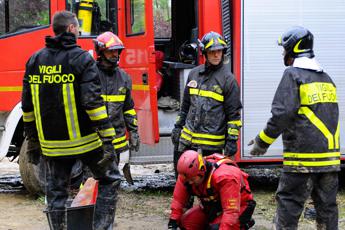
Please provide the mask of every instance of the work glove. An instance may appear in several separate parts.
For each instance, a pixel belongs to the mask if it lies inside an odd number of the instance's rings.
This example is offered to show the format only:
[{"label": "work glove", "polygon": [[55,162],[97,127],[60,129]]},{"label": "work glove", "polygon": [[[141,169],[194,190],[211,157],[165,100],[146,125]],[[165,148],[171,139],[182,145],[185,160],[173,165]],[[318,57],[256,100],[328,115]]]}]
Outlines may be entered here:
[{"label": "work glove", "polygon": [[178,229],[178,225],[177,221],[173,219],[169,219],[168,225],[168,229],[177,230]]},{"label": "work glove", "polygon": [[140,140],[139,136],[137,132],[130,132],[129,147],[130,149],[135,151],[138,152],[139,150],[140,144]]},{"label": "work glove", "polygon": [[26,138],[28,142],[27,146],[27,150],[28,162],[35,165],[39,164],[40,160],[41,155],[40,157],[41,149],[40,144],[38,140],[39,139],[34,138],[30,138],[26,137]]},{"label": "work glove", "polygon": [[116,163],[116,159],[117,157],[115,151],[114,146],[112,143],[112,138],[101,138],[102,140],[103,158],[97,163],[100,167],[104,169],[107,168],[111,164]]},{"label": "work glove", "polygon": [[237,141],[235,140],[226,140],[224,152],[225,157],[226,156],[232,156],[236,154],[237,150]]},{"label": "work glove", "polygon": [[171,137],[171,138],[173,145],[178,146],[180,137],[181,135],[181,131],[182,129],[178,127],[176,127],[172,130]]},{"label": "work glove", "polygon": [[208,230],[219,230],[220,224],[209,224]]},{"label": "work glove", "polygon": [[263,147],[259,145],[257,140],[255,139],[257,138],[253,139],[248,143],[248,146],[253,145],[252,149],[250,150],[250,154],[254,156],[258,156],[263,155],[267,152],[268,147]]}]

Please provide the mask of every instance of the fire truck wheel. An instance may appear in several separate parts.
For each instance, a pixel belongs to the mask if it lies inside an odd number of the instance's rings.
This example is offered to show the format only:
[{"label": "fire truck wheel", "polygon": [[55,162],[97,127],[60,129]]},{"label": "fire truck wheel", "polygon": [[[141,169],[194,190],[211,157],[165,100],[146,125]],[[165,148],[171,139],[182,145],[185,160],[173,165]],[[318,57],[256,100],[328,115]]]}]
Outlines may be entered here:
[{"label": "fire truck wheel", "polygon": [[[20,151],[19,160],[19,167],[22,180],[25,187],[31,195],[40,195],[44,194],[45,190],[44,186],[45,180],[45,165],[41,156],[39,164],[35,165],[29,162],[29,158],[27,153],[27,149],[28,141],[24,140]],[[87,172],[87,167],[83,167],[82,161],[77,161],[74,165],[72,169],[71,178],[71,189],[79,189],[81,183],[83,182],[85,171]],[[92,176],[91,171],[85,175]]]},{"label": "fire truck wheel", "polygon": [[40,158],[40,163],[39,164],[35,165],[31,163],[29,163],[29,158],[27,152],[27,148],[28,142],[25,138],[21,147],[19,158],[19,168],[22,180],[25,187],[30,194],[35,195],[40,195],[44,194],[44,173],[45,169],[43,168],[44,166],[45,165],[41,163],[42,162],[42,158]]}]

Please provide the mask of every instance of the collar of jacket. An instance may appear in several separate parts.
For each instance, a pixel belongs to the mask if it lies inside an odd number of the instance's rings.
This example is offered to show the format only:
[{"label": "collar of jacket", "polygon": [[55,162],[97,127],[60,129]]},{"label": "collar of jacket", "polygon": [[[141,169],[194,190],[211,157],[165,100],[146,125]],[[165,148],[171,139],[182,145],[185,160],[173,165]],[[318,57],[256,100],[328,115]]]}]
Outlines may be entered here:
[{"label": "collar of jacket", "polygon": [[214,72],[221,68],[223,65],[223,59],[218,65],[214,65],[210,64],[207,60],[204,66],[205,67],[201,69],[200,72],[201,75],[206,75],[212,72]]},{"label": "collar of jacket", "polygon": [[114,73],[118,67],[117,65],[115,66],[114,64],[107,62],[109,61],[104,60],[101,58],[100,57],[97,61],[97,65],[99,69],[105,72],[110,73]]},{"label": "collar of jacket", "polygon": [[67,49],[73,48],[75,47],[79,47],[76,43],[76,36],[72,33],[68,32],[64,32],[64,33],[58,35],[54,37],[48,36],[45,37],[46,47],[50,48]]},{"label": "collar of jacket", "polygon": [[293,66],[294,67],[298,68],[307,69],[313,70],[317,72],[322,72],[323,70],[319,63],[318,62],[315,58],[301,57],[294,59]]}]

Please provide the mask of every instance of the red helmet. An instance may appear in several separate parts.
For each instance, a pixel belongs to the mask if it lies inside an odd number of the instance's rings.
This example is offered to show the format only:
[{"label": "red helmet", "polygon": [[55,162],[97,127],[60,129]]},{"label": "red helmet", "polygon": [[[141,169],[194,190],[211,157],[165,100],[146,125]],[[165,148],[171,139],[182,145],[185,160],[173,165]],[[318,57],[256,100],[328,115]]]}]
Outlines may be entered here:
[{"label": "red helmet", "polygon": [[205,159],[201,156],[203,155],[193,150],[186,150],[180,157],[178,161],[177,168],[178,173],[184,176],[188,179],[190,179],[197,176],[204,176],[206,171]]},{"label": "red helmet", "polygon": [[100,52],[106,50],[119,50],[119,55],[124,48],[125,48],[122,42],[117,35],[116,35],[111,32],[105,32],[101,34],[95,39],[94,40],[96,53],[100,56]]}]

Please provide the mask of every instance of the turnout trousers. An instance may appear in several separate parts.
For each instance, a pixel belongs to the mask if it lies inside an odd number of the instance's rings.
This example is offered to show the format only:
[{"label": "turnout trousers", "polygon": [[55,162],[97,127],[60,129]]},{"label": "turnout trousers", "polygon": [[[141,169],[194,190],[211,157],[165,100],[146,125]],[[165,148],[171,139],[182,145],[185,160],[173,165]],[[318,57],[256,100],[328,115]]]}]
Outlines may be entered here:
[{"label": "turnout trousers", "polygon": [[60,214],[55,217],[56,223],[56,229],[61,230],[65,228],[65,218],[66,202],[68,198],[68,193],[71,171],[73,166],[77,159],[81,160],[84,164],[88,166],[92,173],[95,179],[99,181],[98,194],[95,207],[93,224],[94,230],[105,230],[112,229],[112,225],[114,221],[117,197],[117,190],[120,184],[121,176],[115,163],[108,165],[108,168],[102,168],[98,166],[97,162],[101,160],[103,156],[103,152],[101,148],[95,150],[77,157],[56,158],[50,157],[46,157],[46,193],[48,206],[47,211],[54,214]]},{"label": "turnout trousers", "polygon": [[338,209],[336,201],[336,197],[338,188],[338,172],[318,173],[293,173],[283,172],[281,176],[276,194],[277,207],[276,214],[276,219],[275,221],[277,230],[298,230],[298,222],[301,214],[304,208],[305,201],[310,197],[312,198],[316,211],[316,218],[317,230],[338,230]]}]

